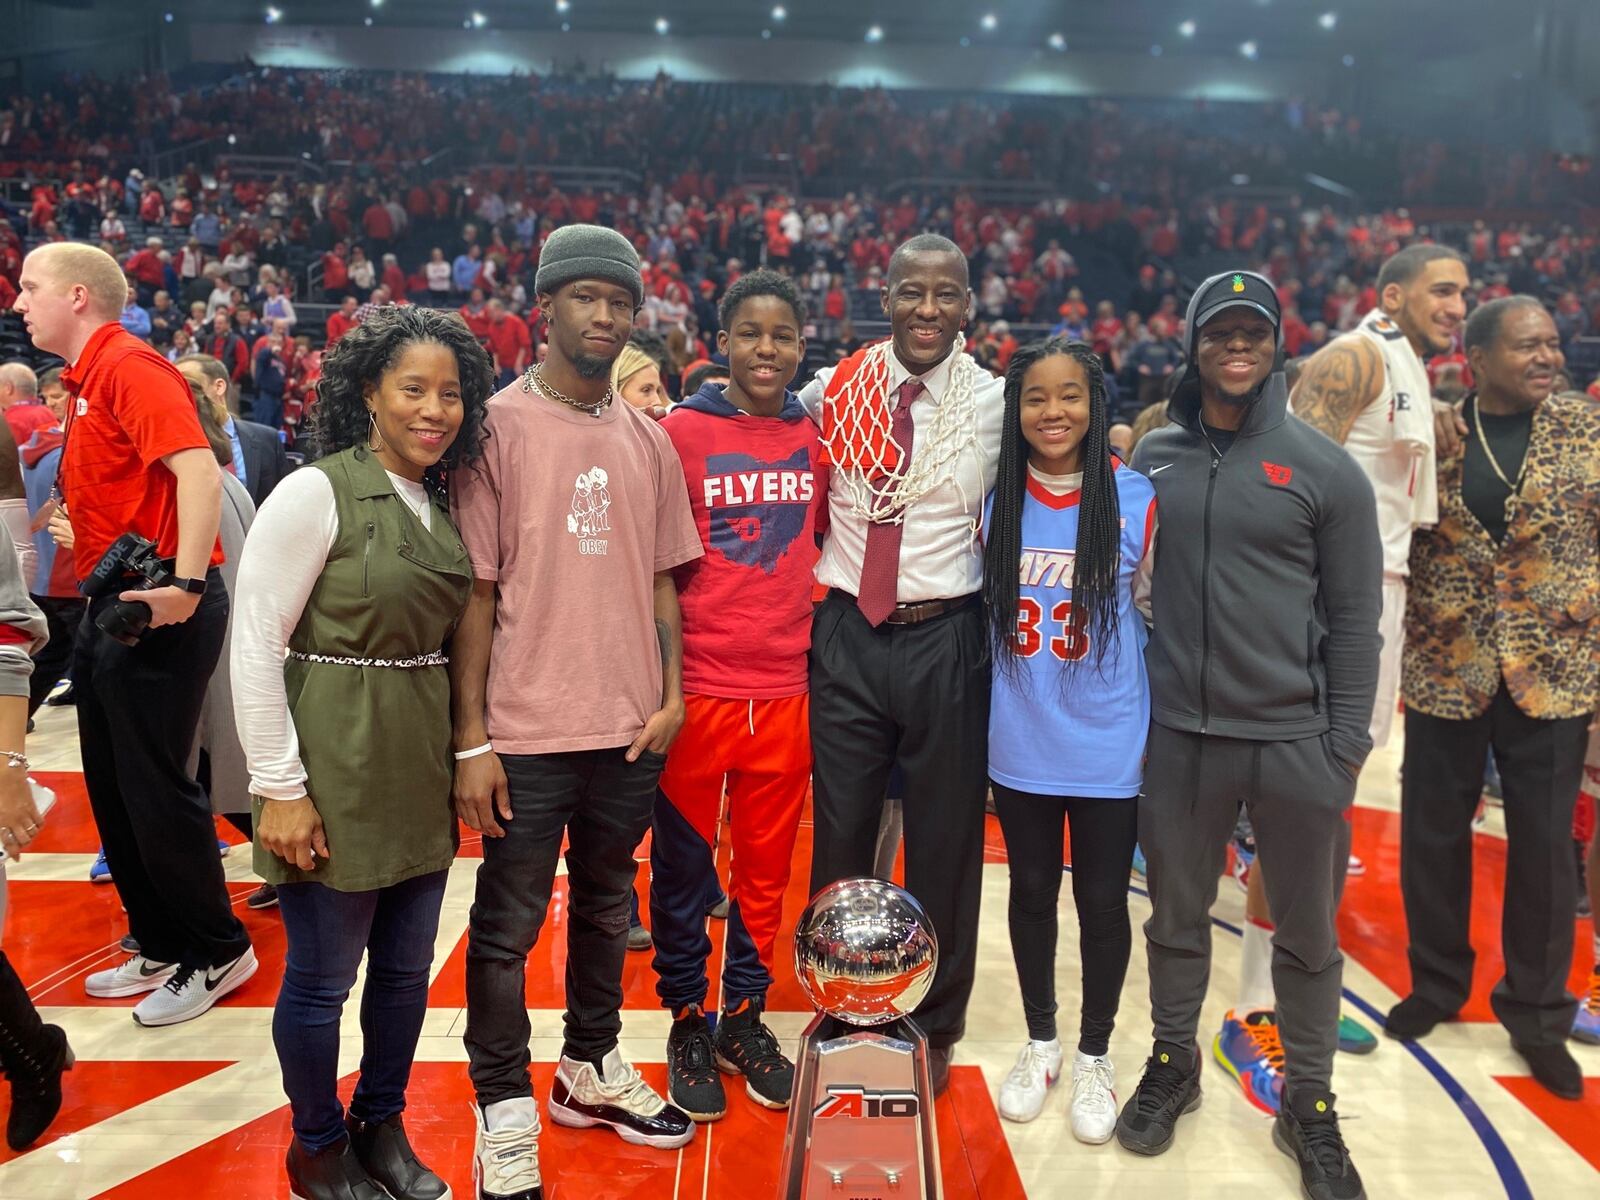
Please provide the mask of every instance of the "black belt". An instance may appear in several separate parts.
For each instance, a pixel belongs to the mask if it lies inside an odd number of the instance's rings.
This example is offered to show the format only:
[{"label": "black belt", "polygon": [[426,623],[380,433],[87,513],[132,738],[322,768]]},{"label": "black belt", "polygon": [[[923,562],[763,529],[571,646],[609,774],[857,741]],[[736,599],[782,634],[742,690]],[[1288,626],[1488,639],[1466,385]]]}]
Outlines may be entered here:
[{"label": "black belt", "polygon": [[[978,601],[980,593],[973,593],[960,597],[924,601],[896,605],[885,619],[884,624],[914,625],[923,623],[962,609]],[[858,606],[858,597],[840,588],[831,588],[829,595],[839,597],[853,606]]]}]

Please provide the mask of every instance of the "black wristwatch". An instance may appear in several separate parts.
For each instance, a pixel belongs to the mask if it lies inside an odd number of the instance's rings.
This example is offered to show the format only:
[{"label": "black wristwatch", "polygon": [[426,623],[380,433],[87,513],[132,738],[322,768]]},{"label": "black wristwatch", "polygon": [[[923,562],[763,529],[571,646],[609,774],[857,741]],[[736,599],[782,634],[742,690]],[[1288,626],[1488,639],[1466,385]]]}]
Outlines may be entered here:
[{"label": "black wristwatch", "polygon": [[171,580],[171,586],[175,586],[192,595],[202,596],[207,592],[207,581],[205,577],[195,578],[188,578],[173,576]]}]

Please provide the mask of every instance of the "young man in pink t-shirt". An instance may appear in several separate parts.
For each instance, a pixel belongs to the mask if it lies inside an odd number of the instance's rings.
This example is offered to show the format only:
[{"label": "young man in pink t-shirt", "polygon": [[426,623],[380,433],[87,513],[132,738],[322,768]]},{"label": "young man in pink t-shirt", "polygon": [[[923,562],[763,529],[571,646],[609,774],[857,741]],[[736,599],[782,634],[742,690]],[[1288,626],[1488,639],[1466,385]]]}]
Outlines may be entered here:
[{"label": "young man in pink t-shirt", "polygon": [[547,913],[564,834],[568,841],[569,914],[564,1045],[548,1104],[553,1120],[574,1127],[607,1126],[631,1143],[675,1149],[694,1136],[690,1118],[658,1097],[617,1050],[634,850],[650,824],[658,777],[684,718],[680,613],[672,570],[703,554],[679,459],[657,423],[611,396],[608,370],[625,343],[643,293],[637,255],[625,238],[599,226],[574,225],[557,230],[547,241],[536,278],[539,307],[550,329],[548,358],[490,401],[483,457],[457,480],[452,506],[476,576],[473,597],[451,645],[457,812],[485,840],[467,941],[467,1042],[478,1117],[476,1164],[481,1196],[496,1200],[540,1200],[538,1108],[530,1089],[525,967]]}]

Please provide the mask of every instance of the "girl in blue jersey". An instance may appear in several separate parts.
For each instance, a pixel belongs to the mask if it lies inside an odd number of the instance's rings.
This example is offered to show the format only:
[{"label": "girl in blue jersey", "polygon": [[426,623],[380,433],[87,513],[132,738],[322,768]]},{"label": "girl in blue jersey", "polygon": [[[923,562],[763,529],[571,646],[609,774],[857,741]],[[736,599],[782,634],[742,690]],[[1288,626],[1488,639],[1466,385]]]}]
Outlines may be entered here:
[{"label": "girl in blue jersey", "polygon": [[1126,889],[1136,837],[1136,805],[1151,704],[1142,652],[1147,637],[1135,593],[1147,591],[1156,512],[1153,486],[1111,455],[1103,367],[1087,344],[1056,338],[1017,350],[1006,374],[1005,415],[997,480],[986,510],[984,590],[994,661],[988,768],[1010,867],[1009,928],[1030,1038],[1000,1090],[1001,1116],[1021,1122],[1037,1117],[1064,1061],[1056,1027],[1055,962],[1064,826],[1070,821],[1073,894],[1079,920],[1083,977],[1079,1040],[1072,1070],[1071,1128],[1080,1140],[1100,1144],[1111,1137],[1117,1116],[1113,1067],[1106,1054],[1132,945]]}]

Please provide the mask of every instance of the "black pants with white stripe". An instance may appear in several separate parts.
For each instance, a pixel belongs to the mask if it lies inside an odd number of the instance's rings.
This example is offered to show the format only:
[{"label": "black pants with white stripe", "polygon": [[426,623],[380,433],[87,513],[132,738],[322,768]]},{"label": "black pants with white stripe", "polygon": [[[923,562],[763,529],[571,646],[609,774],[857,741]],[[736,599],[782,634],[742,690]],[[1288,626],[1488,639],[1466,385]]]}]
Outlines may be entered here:
[{"label": "black pants with white stripe", "polygon": [[849,594],[833,591],[818,609],[813,626],[810,668],[814,811],[811,893],[841,878],[873,875],[875,845],[890,771],[897,760],[906,776],[903,801],[907,888],[928,912],[938,941],[939,959],[933,987],[913,1015],[933,1046],[951,1046],[962,1037],[975,971],[985,812],[990,662],[981,605],[976,601],[920,624],[870,626]]}]

